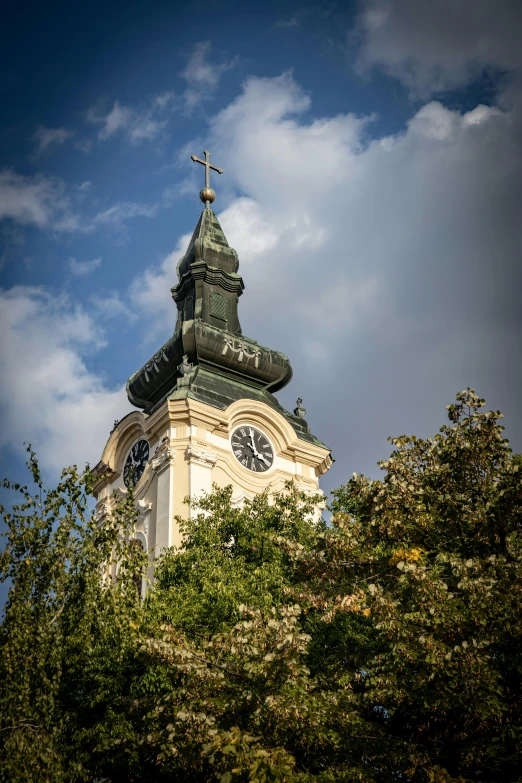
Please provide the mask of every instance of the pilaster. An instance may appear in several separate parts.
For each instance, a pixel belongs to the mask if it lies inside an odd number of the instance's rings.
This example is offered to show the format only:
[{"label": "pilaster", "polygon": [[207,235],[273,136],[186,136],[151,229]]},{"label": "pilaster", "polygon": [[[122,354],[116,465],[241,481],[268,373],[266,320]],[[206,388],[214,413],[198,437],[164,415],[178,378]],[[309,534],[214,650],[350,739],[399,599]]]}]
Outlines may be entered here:
[{"label": "pilaster", "polygon": [[[188,463],[189,477],[189,493],[191,500],[199,498],[205,493],[210,493],[212,489],[212,469],[218,458],[218,454],[193,446],[195,445],[189,444],[185,452],[185,456]],[[190,511],[191,516],[196,513],[191,504]]]},{"label": "pilaster", "polygon": [[174,508],[175,497],[174,466],[176,455],[176,450],[170,446],[170,439],[165,436],[150,462],[151,467],[155,474],[156,482],[156,494],[155,539],[154,553],[156,558],[162,550],[171,546],[173,542]]}]

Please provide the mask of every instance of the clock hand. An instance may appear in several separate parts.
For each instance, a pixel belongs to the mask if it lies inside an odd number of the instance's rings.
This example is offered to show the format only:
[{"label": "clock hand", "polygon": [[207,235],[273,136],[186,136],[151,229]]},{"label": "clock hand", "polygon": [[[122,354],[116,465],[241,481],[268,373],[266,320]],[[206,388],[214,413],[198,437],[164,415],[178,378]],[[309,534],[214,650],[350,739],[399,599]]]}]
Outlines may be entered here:
[{"label": "clock hand", "polygon": [[250,435],[251,447],[254,453],[254,456],[258,457],[259,456],[254,443],[253,436],[252,434]]},{"label": "clock hand", "polygon": [[256,453],[256,455],[255,456],[260,460],[266,464],[268,464],[268,463],[265,459],[265,458],[262,454]]}]

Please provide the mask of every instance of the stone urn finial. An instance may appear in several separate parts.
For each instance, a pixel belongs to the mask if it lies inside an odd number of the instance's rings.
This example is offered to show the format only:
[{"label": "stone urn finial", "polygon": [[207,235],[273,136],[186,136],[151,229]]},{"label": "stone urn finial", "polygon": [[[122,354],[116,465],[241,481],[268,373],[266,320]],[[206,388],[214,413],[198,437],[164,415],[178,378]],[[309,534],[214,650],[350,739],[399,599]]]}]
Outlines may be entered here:
[{"label": "stone urn finial", "polygon": [[176,367],[180,373],[181,377],[177,379],[177,388],[185,387],[190,385],[190,375],[193,368],[193,364],[188,360],[188,356],[185,354],[182,359],[182,362]]},{"label": "stone urn finial", "polygon": [[304,418],[306,414],[306,409],[302,406],[302,402],[303,402],[302,398],[298,398],[297,400],[296,407],[294,410],[294,415],[300,418]]}]

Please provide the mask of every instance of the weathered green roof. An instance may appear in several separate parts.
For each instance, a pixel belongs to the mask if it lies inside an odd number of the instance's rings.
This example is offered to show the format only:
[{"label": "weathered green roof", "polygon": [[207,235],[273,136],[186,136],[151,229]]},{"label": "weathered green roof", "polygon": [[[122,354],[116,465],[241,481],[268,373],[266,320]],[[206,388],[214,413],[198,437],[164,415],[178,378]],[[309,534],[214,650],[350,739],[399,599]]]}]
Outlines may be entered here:
[{"label": "weathered green roof", "polygon": [[237,272],[239,265],[238,257],[236,251],[230,247],[217,217],[210,208],[204,208],[199,218],[185,254],[180,260],[177,266],[177,271],[180,282],[192,263],[206,255],[209,259],[212,267],[224,269],[229,272]]},{"label": "weathered green roof", "polygon": [[167,397],[174,400],[190,398],[219,409],[224,410],[232,403],[242,399],[250,399],[265,403],[275,410],[286,419],[293,428],[298,438],[327,449],[323,443],[310,432],[306,421],[294,415],[282,407],[274,395],[262,388],[257,388],[223,376],[219,376],[205,368],[199,367],[195,372],[189,387],[183,387],[175,390]]},{"label": "weathered green roof", "polygon": [[[253,399],[264,402],[286,418],[299,438],[319,446],[325,446],[310,433],[305,420],[283,409],[273,395],[291,380],[292,370],[287,357],[280,352],[260,345],[254,340],[243,337],[238,316],[238,300],[245,286],[238,272],[239,263],[237,253],[230,246],[216,216],[207,206],[201,213],[186,251],[177,266],[178,282],[172,289],[172,295],[177,307],[177,319],[174,333],[144,366],[130,377],[127,386],[128,397],[132,404],[150,414],[168,399],[192,398],[221,409],[240,399]],[[186,375],[182,364],[193,367]]]}]

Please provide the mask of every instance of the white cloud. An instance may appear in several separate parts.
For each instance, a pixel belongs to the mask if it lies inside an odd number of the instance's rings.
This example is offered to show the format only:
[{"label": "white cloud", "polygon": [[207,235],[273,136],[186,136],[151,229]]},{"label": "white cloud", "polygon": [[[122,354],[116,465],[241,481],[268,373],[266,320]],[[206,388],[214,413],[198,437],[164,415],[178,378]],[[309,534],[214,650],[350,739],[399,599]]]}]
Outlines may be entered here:
[{"label": "white cloud", "polygon": [[174,250],[165,257],[159,265],[148,267],[145,272],[134,280],[129,287],[129,297],[133,304],[148,312],[152,315],[149,322],[147,334],[142,335],[147,343],[159,338],[170,325],[171,331],[175,317],[175,311],[171,295],[170,288],[177,281],[176,268],[177,263],[184,253],[192,234],[187,234],[180,237]]},{"label": "white cloud", "polygon": [[276,247],[281,237],[281,228],[266,219],[260,206],[257,202],[249,198],[238,198],[226,209],[219,215],[223,226],[232,226],[234,233],[234,246],[244,264],[251,265],[257,257],[269,252]]},{"label": "white cloud", "polygon": [[90,227],[83,222],[79,214],[68,212],[60,216],[55,219],[52,225],[52,230],[59,232],[69,232],[71,233],[79,231],[89,231]]},{"label": "white cloud", "polygon": [[50,221],[54,206],[54,198],[62,196],[63,188],[56,180],[40,177],[25,177],[17,174],[11,170],[5,170],[0,173],[0,218],[9,218],[24,224],[33,223],[41,227],[47,225]]},{"label": "white cloud", "polygon": [[[313,119],[311,100],[288,74],[275,79],[249,79],[239,97],[212,119],[208,145],[225,171],[229,184],[245,194],[219,213],[219,188],[215,206],[230,244],[238,250],[247,290],[239,302],[243,333],[288,354],[294,367],[294,384],[279,395],[289,408],[298,394],[304,397],[310,425],[333,449],[337,462],[330,481],[337,484],[349,474],[348,464],[371,472],[373,463],[388,452],[384,436],[408,431],[429,434],[443,422],[444,406],[466,385],[475,386],[494,407],[504,408],[519,449],[522,444],[521,423],[515,420],[522,370],[514,358],[520,354],[521,314],[517,295],[522,286],[522,235],[517,205],[522,201],[522,98],[508,112],[480,105],[465,114],[431,101],[414,114],[403,132],[369,140],[370,119],[347,114]],[[188,233],[156,269],[151,268],[131,286],[132,301],[147,312],[155,341],[168,336],[176,317],[169,289],[176,281],[175,268],[189,241]]]},{"label": "white cloud", "polygon": [[165,93],[159,94],[152,99],[152,105],[153,109],[165,110],[168,106],[174,99],[174,91],[166,91]]},{"label": "white cloud", "polygon": [[133,145],[145,140],[151,141],[157,138],[162,131],[166,128],[167,124],[166,120],[161,121],[152,119],[150,116],[142,116],[129,128],[129,139]]},{"label": "white cloud", "polygon": [[60,179],[36,175],[32,176],[26,176],[20,175],[10,169],[0,171],[0,220],[9,219],[23,225],[33,224],[40,228],[49,228],[59,231],[75,231],[80,227],[79,218],[72,212],[69,199],[65,194],[65,185]]},{"label": "white cloud", "polygon": [[104,116],[97,116],[91,112],[89,119],[94,122],[98,122],[103,123],[98,135],[101,140],[105,140],[121,129],[125,128],[130,124],[133,113],[130,108],[122,107],[117,100],[110,112]]},{"label": "white cloud", "polygon": [[143,141],[153,141],[162,135],[168,124],[168,119],[159,118],[174,97],[170,91],[151,98],[150,107],[142,111],[122,105],[117,99],[110,111],[106,114],[101,113],[97,110],[91,108],[88,113],[88,118],[90,122],[101,126],[98,132],[98,137],[101,142],[119,134],[123,134],[131,145],[136,145]]},{"label": "white cloud", "polygon": [[78,186],[78,190],[84,193],[85,193],[91,190],[92,186],[92,181],[87,180],[82,183]]},{"label": "white cloud", "polygon": [[50,147],[54,145],[61,146],[70,138],[74,135],[74,131],[63,127],[55,128],[47,128],[43,126],[39,126],[33,137],[37,144],[37,153],[40,154],[46,151]]},{"label": "white cloud", "polygon": [[210,61],[209,57],[213,48],[208,40],[194,44],[186,66],[181,75],[188,84],[184,94],[185,112],[190,113],[196,105],[210,97],[217,87],[222,76],[225,72],[235,67],[238,59],[217,61]]},{"label": "white cloud", "polygon": [[101,259],[100,257],[84,261],[78,261],[75,257],[70,257],[67,262],[69,270],[74,276],[84,276],[91,273],[101,266]]},{"label": "white cloud", "polygon": [[131,322],[135,321],[137,317],[136,313],[122,300],[120,293],[115,291],[103,296],[98,295],[91,298],[91,303],[96,312],[97,316],[101,317],[106,321],[116,318],[121,319],[122,317]]},{"label": "white cloud", "polygon": [[415,97],[426,97],[434,93],[463,86],[486,70],[513,70],[522,67],[522,48],[520,44],[520,31],[522,27],[522,4],[517,0],[505,0],[500,4],[486,0],[432,0],[426,3],[415,0],[362,0],[355,33],[349,36],[350,47],[360,42],[357,64],[358,70],[363,73],[375,66],[380,67],[407,86]]},{"label": "white cloud", "polygon": [[164,188],[162,195],[162,202],[164,206],[171,206],[175,200],[188,195],[189,194],[194,194],[195,190],[194,180],[188,177]]},{"label": "white cloud", "polygon": [[118,202],[111,207],[96,214],[93,220],[94,224],[111,224],[120,225],[130,219],[137,217],[144,217],[151,218],[155,216],[159,208],[158,204],[149,205],[132,202]]},{"label": "white cloud", "polygon": [[[453,111],[433,100],[414,113],[403,132],[369,140],[370,119],[347,113],[332,117],[314,117],[312,100],[287,73],[276,79],[248,79],[241,94],[211,121],[208,143],[232,187],[243,195],[218,212],[229,243],[238,250],[247,291],[239,301],[243,333],[287,354],[294,368],[294,382],[278,396],[289,409],[298,395],[303,397],[311,430],[331,446],[337,461],[324,486],[337,485],[354,471],[372,471],[375,461],[387,453],[386,435],[407,432],[430,435],[443,421],[444,407],[465,385],[475,386],[493,407],[505,409],[508,432],[519,450],[522,444],[521,422],[516,419],[522,370],[518,361],[522,329],[520,308],[522,237],[518,206],[522,200],[522,99],[514,93],[510,110],[479,106],[468,112]],[[40,289],[17,289],[3,294],[5,357],[0,365],[1,398],[8,427],[1,437],[12,445],[31,439],[55,467],[84,456],[97,460],[112,422],[128,409],[123,390],[112,391],[87,371],[84,356],[103,342],[90,317],[63,299],[55,301]],[[186,233],[167,257],[132,282],[127,301],[146,314],[154,349],[172,333],[176,310],[169,291],[176,279],[175,268],[191,237]],[[108,223],[147,213],[152,207],[123,202],[99,214],[98,223]],[[111,294],[94,306],[96,315],[106,317],[129,306]]]},{"label": "white cloud", "polygon": [[55,297],[41,288],[19,286],[7,291],[0,291],[0,320],[3,346],[0,356],[0,406],[3,424],[0,434],[0,444],[22,452],[24,440],[31,442],[46,470],[55,473],[68,464],[76,463],[82,466],[87,459],[92,465],[98,460],[114,419],[121,418],[130,407],[123,388],[109,389],[102,379],[88,371],[83,356],[103,346],[103,336],[87,313],[75,306],[64,296]]}]

